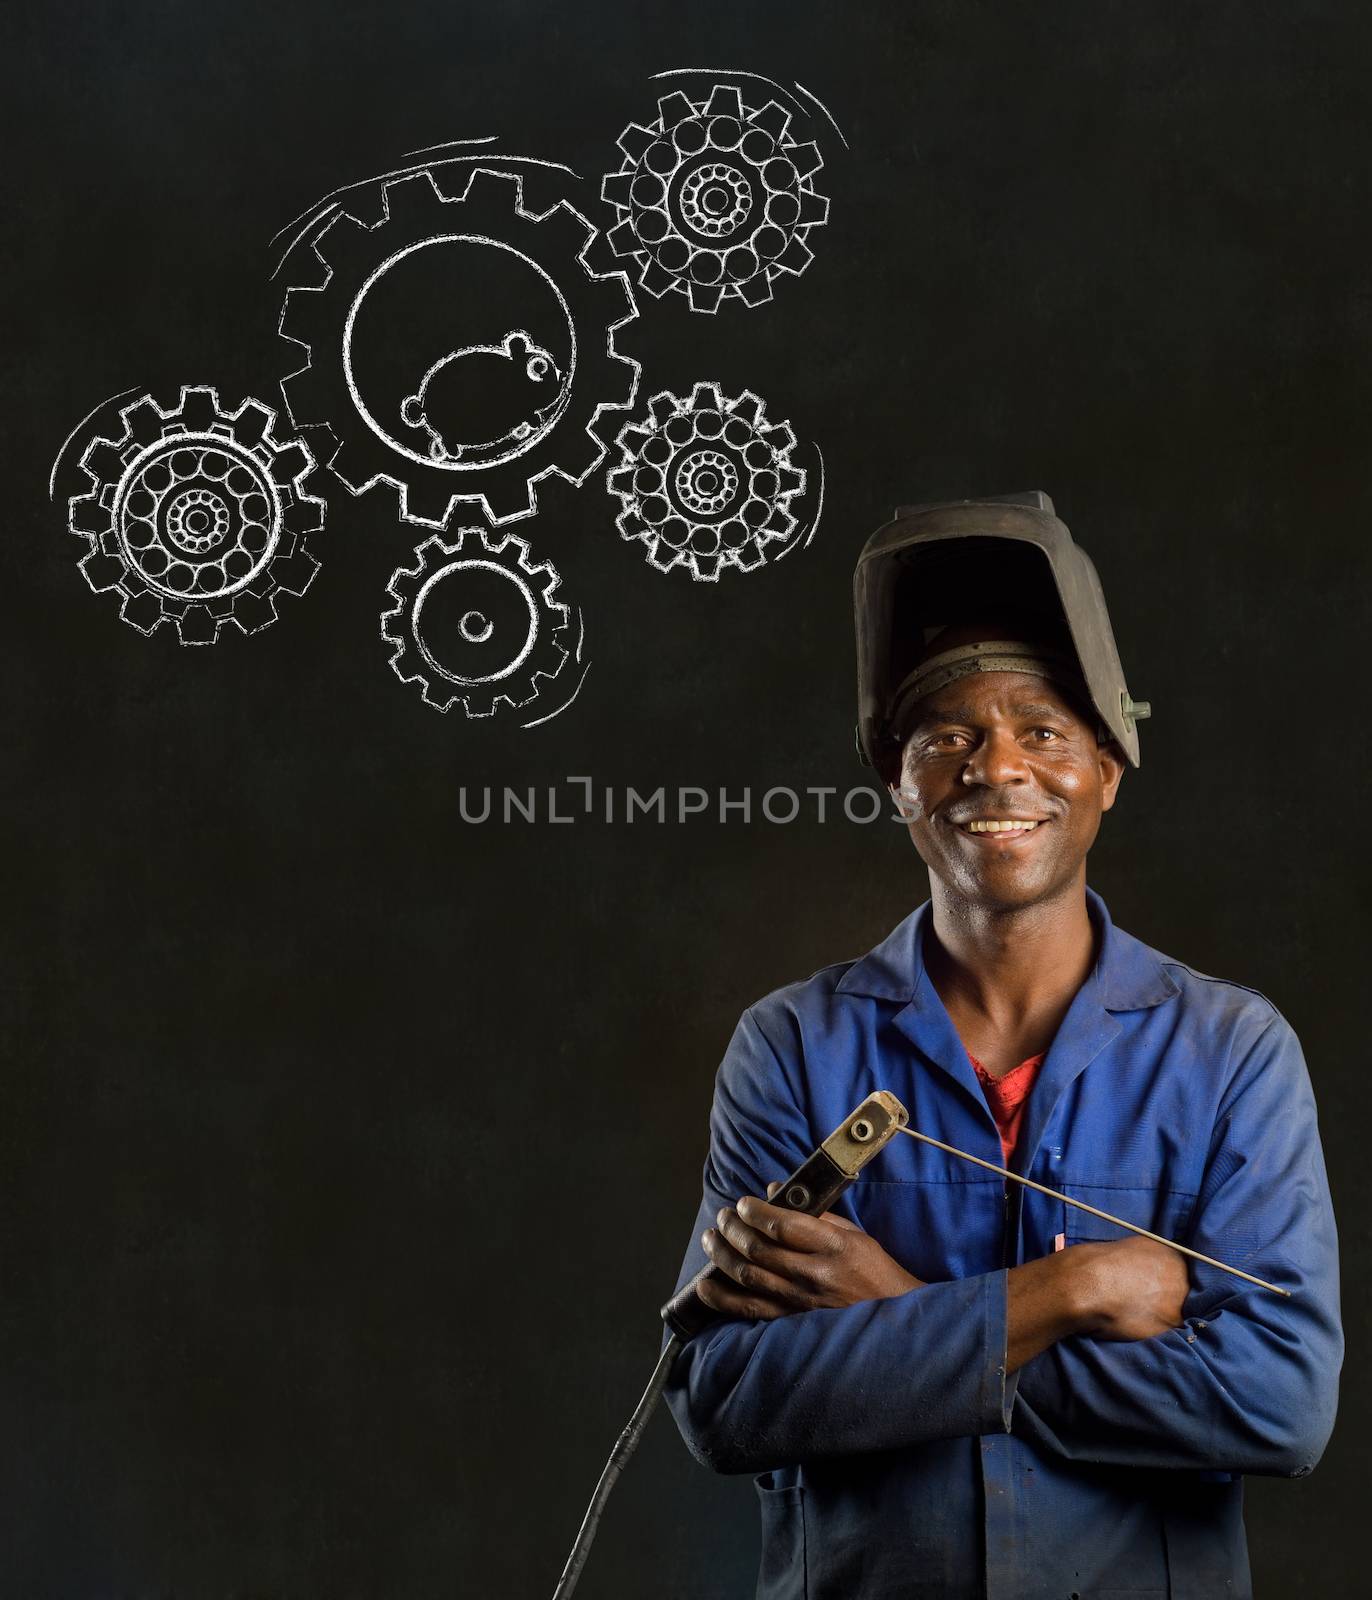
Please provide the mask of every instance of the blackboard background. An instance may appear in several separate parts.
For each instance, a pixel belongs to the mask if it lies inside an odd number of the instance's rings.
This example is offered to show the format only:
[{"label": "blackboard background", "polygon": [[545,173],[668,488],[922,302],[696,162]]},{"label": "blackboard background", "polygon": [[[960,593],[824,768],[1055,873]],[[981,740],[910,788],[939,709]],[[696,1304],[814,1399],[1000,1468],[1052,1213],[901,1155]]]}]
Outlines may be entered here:
[{"label": "blackboard background", "polygon": [[[1361,1545],[1368,1215],[1362,1176],[1366,737],[1360,703],[1372,362],[1372,121],[1365,112],[1372,15],[1357,3],[748,5],[278,4],[17,4],[4,18],[4,388],[5,877],[0,1330],[0,1593],[22,1597],[547,1595],[606,1451],[640,1389],[696,1203],[712,1072],[738,1011],[769,988],[867,948],[927,892],[903,833],[881,823],[462,824],[460,785],[742,786],[856,784],[848,582],[857,547],[895,503],[1043,486],[1101,569],[1132,691],[1157,709],[1092,859],[1092,879],[1123,927],[1200,968],[1262,988],[1298,1029],[1316,1085],[1343,1240],[1350,1349],[1339,1431],[1311,1481],[1249,1484],[1249,1527],[1260,1596],[1348,1593]],[[705,63],[801,79],[833,109],[853,148],[822,175],[834,208],[811,270],[762,309],[693,318],[680,300],[648,302],[623,345],[645,363],[645,391],[710,378],[755,389],[826,453],[829,507],[812,548],[717,589],[654,573],[615,535],[602,489],[553,486],[526,532],[584,606],[593,668],[575,708],[530,734],[437,716],[394,680],[375,630],[383,583],[412,543],[386,494],[332,495],[315,587],[264,634],[196,652],[134,633],[82,582],[47,471],[60,440],[94,402],[133,383],[168,394],[187,381],[274,401],[283,362],[267,238],[318,195],[434,141],[485,134],[576,168],[590,216],[620,128],[653,112],[653,71]],[[757,1543],[751,1486],[697,1469],[662,1416],[616,1494],[580,1593],[731,1598],[751,1593]]]}]

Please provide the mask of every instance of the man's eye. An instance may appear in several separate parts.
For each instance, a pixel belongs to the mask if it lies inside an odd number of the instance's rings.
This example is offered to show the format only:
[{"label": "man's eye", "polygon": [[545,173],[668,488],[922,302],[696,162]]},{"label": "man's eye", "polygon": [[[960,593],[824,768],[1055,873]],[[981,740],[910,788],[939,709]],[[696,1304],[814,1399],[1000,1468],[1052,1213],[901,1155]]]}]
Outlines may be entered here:
[{"label": "man's eye", "polygon": [[1047,727],[1040,726],[1031,730],[1031,733],[1036,736],[1041,735],[1045,735],[1048,737],[1041,739],[1036,738],[1036,742],[1044,743],[1056,741],[1062,737],[1057,730]]},{"label": "man's eye", "polygon": [[930,747],[936,748],[952,744],[956,741],[965,739],[965,735],[953,732],[947,732],[932,736],[926,743]]}]

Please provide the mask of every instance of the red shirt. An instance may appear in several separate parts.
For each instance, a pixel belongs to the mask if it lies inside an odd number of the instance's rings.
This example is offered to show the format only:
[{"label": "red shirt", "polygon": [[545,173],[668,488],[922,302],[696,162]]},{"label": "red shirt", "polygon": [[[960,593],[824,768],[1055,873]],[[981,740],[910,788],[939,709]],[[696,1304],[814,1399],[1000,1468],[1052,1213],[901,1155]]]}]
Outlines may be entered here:
[{"label": "red shirt", "polygon": [[999,1131],[1004,1155],[1004,1163],[1008,1168],[1019,1135],[1024,1109],[1046,1052],[1029,1057],[999,1079],[989,1073],[969,1051],[969,1057]]}]

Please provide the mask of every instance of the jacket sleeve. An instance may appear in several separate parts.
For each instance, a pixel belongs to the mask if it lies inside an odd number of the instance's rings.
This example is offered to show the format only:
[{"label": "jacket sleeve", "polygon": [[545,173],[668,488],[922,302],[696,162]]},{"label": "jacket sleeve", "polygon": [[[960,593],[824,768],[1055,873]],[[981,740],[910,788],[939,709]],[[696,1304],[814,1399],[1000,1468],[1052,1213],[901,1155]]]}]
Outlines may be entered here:
[{"label": "jacket sleeve", "polygon": [[[818,1457],[882,1450],[934,1439],[1008,1431],[1005,1378],[1006,1274],[1002,1271],[918,1288],[903,1296],[799,1313],[771,1321],[716,1322],[689,1341],[674,1363],[665,1393],[684,1439],[698,1460],[722,1473],[756,1473]],[[717,1075],[702,1201],[677,1285],[678,1289],[708,1260],[699,1239],[721,1208],[748,1194],[765,1197],[768,1181],[787,1177],[832,1129],[812,1130],[802,1110],[803,1061],[783,1062],[750,1010],[739,1022]]]},{"label": "jacket sleeve", "polygon": [[1189,1235],[1180,1242],[1292,1291],[1288,1299],[1193,1262],[1182,1328],[1131,1344],[1076,1337],[1061,1341],[1020,1369],[1013,1403],[1012,1430],[1067,1458],[1095,1463],[1299,1477],[1313,1470],[1333,1428],[1343,1344],[1339,1315],[1337,1237],[1308,1074],[1295,1033],[1274,1014],[1236,1070],[1221,1102]]}]

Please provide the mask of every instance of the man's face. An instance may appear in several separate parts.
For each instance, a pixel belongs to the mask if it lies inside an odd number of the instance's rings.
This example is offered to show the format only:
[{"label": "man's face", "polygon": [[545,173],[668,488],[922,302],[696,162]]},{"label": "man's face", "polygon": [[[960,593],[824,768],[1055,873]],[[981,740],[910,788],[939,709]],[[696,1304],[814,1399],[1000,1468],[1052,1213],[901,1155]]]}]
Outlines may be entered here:
[{"label": "man's face", "polygon": [[[1050,680],[1024,672],[969,673],[920,700],[902,754],[899,784],[891,789],[907,818],[912,841],[931,873],[966,901],[1006,910],[1050,899],[1084,874],[1084,859],[1097,834],[1101,815],[1113,805],[1124,764],[1111,745],[1098,744],[1095,731]],[[984,823],[994,821],[1034,822],[1028,829],[985,830]]]}]

